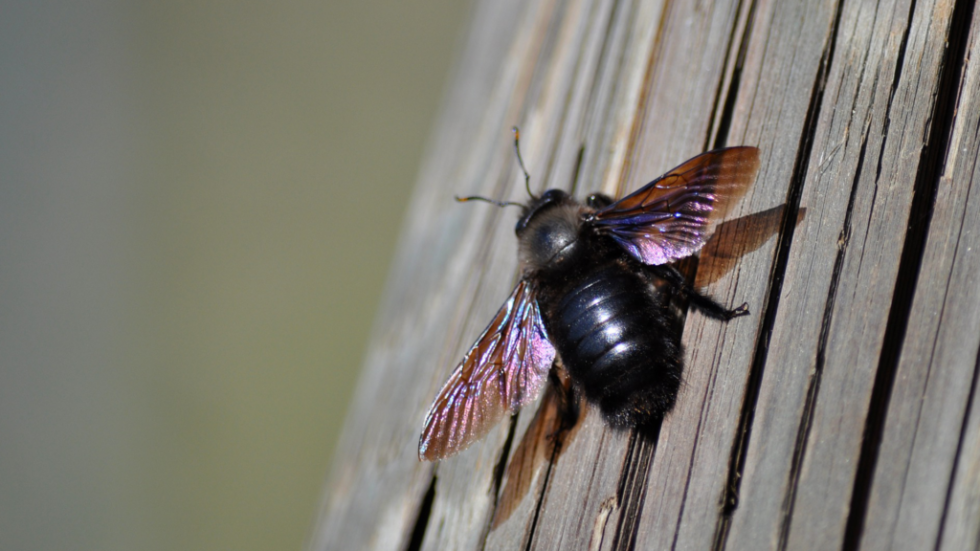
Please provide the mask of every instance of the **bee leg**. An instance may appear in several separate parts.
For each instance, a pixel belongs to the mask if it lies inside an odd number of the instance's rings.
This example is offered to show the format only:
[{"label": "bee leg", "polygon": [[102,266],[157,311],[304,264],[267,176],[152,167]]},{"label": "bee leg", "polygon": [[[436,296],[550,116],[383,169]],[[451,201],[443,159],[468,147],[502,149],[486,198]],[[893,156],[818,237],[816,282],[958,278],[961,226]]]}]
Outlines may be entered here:
[{"label": "bee leg", "polygon": [[565,431],[570,429],[575,425],[579,418],[580,413],[579,398],[570,380],[563,380],[558,374],[556,369],[549,370],[549,379],[557,397],[558,411],[558,423],[554,432],[549,436],[557,438]]},{"label": "bee leg", "polygon": [[734,318],[750,314],[747,302],[733,309],[728,309],[713,299],[693,289],[684,291],[690,304],[708,316],[717,319],[728,321]]},{"label": "bee leg", "polygon": [[688,300],[690,305],[696,308],[709,317],[726,321],[749,314],[748,304],[744,303],[734,309],[728,309],[713,299],[701,293],[691,286],[677,269],[671,265],[659,265],[657,266],[647,266],[650,272],[655,276],[664,281],[677,293]]}]

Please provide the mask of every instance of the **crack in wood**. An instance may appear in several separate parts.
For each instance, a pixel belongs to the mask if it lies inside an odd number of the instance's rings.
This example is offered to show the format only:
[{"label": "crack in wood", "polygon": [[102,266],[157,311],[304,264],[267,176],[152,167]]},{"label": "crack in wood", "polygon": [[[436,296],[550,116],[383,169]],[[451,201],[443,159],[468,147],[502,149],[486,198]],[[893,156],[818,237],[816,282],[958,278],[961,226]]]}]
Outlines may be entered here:
[{"label": "crack in wood", "polygon": [[868,134],[864,133],[848,203],[845,214],[841,236],[838,241],[838,249],[828,291],[818,342],[815,364],[809,380],[801,420],[793,453],[789,475],[789,483],[782,510],[782,518],[779,530],[779,549],[785,549],[787,545],[793,514],[799,479],[812,425],[812,418],[818,396],[825,363],[826,348],[833,319],[833,314],[836,297],[851,229],[851,219],[856,196],[859,188],[859,182],[867,152]]},{"label": "crack in wood", "polygon": [[630,550],[634,547],[639,520],[646,495],[646,482],[656,448],[656,439],[659,432],[659,426],[655,433],[647,437],[634,432],[628,449],[626,461],[621,472],[620,484],[617,490],[617,500],[620,510],[620,515],[613,543],[612,550]]},{"label": "crack in wood", "polygon": [[[755,17],[756,2],[752,0],[749,5],[744,30],[739,45],[726,97],[719,117],[716,131],[712,127],[716,119],[711,118],[705,141],[704,150],[708,150],[711,137],[714,133],[715,138],[710,148],[715,149],[723,147],[727,141],[739,88],[745,57],[752,34]],[[733,19],[733,26],[726,51],[730,54],[738,29],[738,17]],[[724,77],[719,82],[713,106],[712,112],[717,112],[719,102],[723,93]],[[727,70],[728,56],[727,56],[721,72],[723,76]],[[742,5],[740,1],[735,11],[739,13]]]},{"label": "crack in wood", "polygon": [[492,480],[492,485],[490,490],[493,494],[494,498],[489,517],[485,528],[480,540],[482,542],[481,549],[486,545],[488,535],[493,523],[498,507],[503,480],[508,462],[516,431],[519,413],[511,414],[508,435],[502,447],[499,459],[494,468],[494,474]]},{"label": "crack in wood", "polygon": [[524,547],[525,551],[530,551],[534,540],[535,532],[543,504],[544,504],[553,468],[559,453],[559,445],[556,443],[552,450],[551,456],[547,464],[545,475],[535,506],[533,518],[527,533],[527,539]]},{"label": "crack in wood", "polygon": [[[915,288],[917,284],[936,195],[950,143],[960,80],[964,66],[969,29],[976,3],[969,0],[958,0],[954,5],[945,52],[941,63],[939,82],[927,140],[922,152],[914,186],[913,199],[894,292],[866,420],[842,547],[846,551],[859,549],[872,488],[873,476],[884,433],[886,418],[911,311]],[[892,87],[893,96],[901,74],[908,34],[907,27],[901,46],[896,77]],[[915,5],[913,1],[909,14],[910,28]]]},{"label": "crack in wood", "polygon": [[424,495],[419,507],[417,517],[412,529],[411,536],[405,548],[406,551],[419,551],[422,545],[431,514],[435,497],[435,493],[437,481],[437,476],[433,475],[428,489]]},{"label": "crack in wood", "polygon": [[[830,70],[837,38],[843,6],[843,2],[838,1],[829,35],[814,81],[797,152],[792,180],[789,187],[786,202],[786,211],[776,248],[776,259],[773,265],[762,324],[748,377],[739,422],[730,457],[727,481],[721,499],[721,513],[718,518],[712,550],[719,551],[726,548],[732,515],[738,505],[738,498],[746,456],[752,433],[752,426],[760,392],[771,338],[796,225],[800,210],[800,203],[805,182],[827,79]],[[780,526],[780,548],[785,548],[785,536],[789,533]],[[788,523],[788,517],[784,517],[782,525]],[[812,385],[808,392],[815,389]]]},{"label": "crack in wood", "polygon": [[[786,549],[792,520],[792,515],[801,468],[812,423],[812,416],[820,386],[825,350],[839,278],[846,248],[839,247],[830,284],[814,367],[808,386],[803,413],[798,431],[793,453],[778,535],[778,550]],[[822,103],[827,78],[832,64],[844,2],[838,2],[827,46],[818,68],[813,93],[805,124],[799,159],[801,164],[797,175],[801,189],[805,181]],[[859,160],[859,164],[845,216],[845,232],[850,223],[860,169],[866,152],[865,148],[867,141],[865,136]]]},{"label": "crack in wood", "polygon": [[605,529],[609,519],[610,514],[619,506],[615,496],[611,496],[602,502],[594,525],[589,547],[590,551],[599,551],[602,547],[602,543],[604,539]]},{"label": "crack in wood", "polygon": [[[980,350],[975,363],[974,371],[967,402],[965,409],[956,451],[950,473],[950,477],[935,543],[935,550],[939,550],[942,543],[948,515],[955,487],[954,483],[959,467],[959,462],[962,455],[963,444],[967,438],[967,432],[976,394],[980,377]],[[980,549],[980,532],[975,544],[974,549]]]}]

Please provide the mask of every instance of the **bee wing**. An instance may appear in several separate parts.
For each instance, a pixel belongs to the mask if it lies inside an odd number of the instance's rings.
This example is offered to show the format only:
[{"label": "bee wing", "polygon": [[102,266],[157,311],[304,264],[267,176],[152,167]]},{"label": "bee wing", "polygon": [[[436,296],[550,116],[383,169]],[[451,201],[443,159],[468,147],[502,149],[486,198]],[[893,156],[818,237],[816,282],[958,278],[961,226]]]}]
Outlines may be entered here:
[{"label": "bee wing", "polygon": [[535,284],[531,281],[522,278],[509,298],[454,371],[437,396],[426,417],[419,445],[419,458],[426,460],[435,460],[455,454],[485,435],[504,415],[535,399],[540,392],[556,354],[544,327],[535,294]]},{"label": "bee wing", "polygon": [[759,167],[759,150],[754,147],[733,147],[707,152],[693,158],[624,198],[595,212],[590,222],[602,233],[610,235],[633,256],[645,264],[660,265],[688,256],[698,251],[712,233],[714,223],[722,219],[731,207],[742,197],[754,180]]}]

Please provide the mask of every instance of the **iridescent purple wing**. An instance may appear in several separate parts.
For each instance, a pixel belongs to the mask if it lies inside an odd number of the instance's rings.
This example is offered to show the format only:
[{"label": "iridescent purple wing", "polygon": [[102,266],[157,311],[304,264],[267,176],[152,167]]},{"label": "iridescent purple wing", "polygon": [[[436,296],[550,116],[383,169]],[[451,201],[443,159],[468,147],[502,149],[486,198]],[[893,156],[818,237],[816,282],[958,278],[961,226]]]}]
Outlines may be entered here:
[{"label": "iridescent purple wing", "polygon": [[684,163],[630,195],[594,213],[589,222],[601,233],[610,235],[633,256],[646,264],[659,265],[688,256],[698,251],[712,233],[715,222],[724,218],[728,211],[745,193],[754,180],[759,167],[759,150],[754,147],[733,147],[704,153]]},{"label": "iridescent purple wing", "polygon": [[426,417],[419,445],[419,458],[425,460],[436,460],[455,454],[482,437],[507,413],[512,412],[536,398],[542,389],[555,356],[555,349],[547,337],[535,295],[535,284],[531,281],[522,278],[506,302],[454,371],[436,398]]}]

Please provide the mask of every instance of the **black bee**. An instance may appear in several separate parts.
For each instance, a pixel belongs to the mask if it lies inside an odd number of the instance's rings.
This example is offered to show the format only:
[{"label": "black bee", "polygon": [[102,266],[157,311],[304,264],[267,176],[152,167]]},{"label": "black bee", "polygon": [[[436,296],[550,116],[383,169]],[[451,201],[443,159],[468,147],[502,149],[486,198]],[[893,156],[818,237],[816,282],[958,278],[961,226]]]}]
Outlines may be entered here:
[{"label": "black bee", "polygon": [[[721,219],[753,182],[759,167],[758,148],[734,147],[700,154],[617,202],[602,194],[590,195],[583,205],[563,191],[552,188],[536,198],[532,193],[516,226],[522,277],[511,295],[446,382],[427,414],[419,445],[419,458],[431,461],[455,454],[486,434],[504,416],[537,398],[547,379],[559,380],[552,367],[558,357],[572,384],[572,391],[598,406],[610,426],[643,429],[661,420],[674,404],[683,370],[679,326],[658,289],[660,285],[711,317],[726,321],[749,312],[746,304],[730,310],[692,288],[670,263],[698,252]],[[518,159],[528,181],[518,149]]]}]

